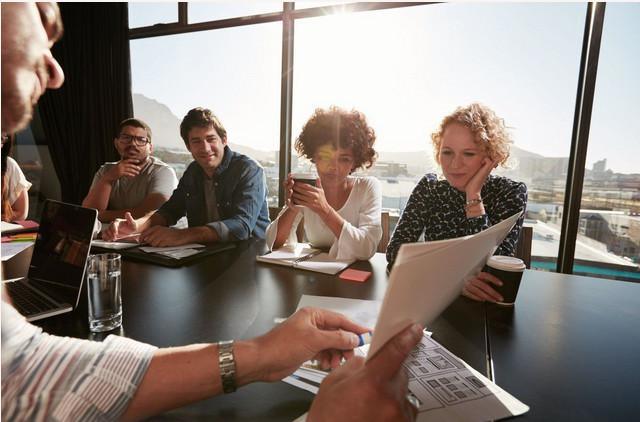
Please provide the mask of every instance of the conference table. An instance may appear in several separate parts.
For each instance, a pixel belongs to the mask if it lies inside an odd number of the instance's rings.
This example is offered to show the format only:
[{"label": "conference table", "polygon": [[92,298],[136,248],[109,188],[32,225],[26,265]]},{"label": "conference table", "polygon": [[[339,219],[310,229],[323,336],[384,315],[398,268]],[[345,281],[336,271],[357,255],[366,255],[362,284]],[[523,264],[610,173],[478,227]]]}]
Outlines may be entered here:
[{"label": "conference table", "polygon": [[[602,420],[628,418],[638,413],[640,407],[633,397],[639,386],[637,361],[640,356],[640,330],[636,327],[640,317],[640,285],[631,283],[527,270],[514,309],[479,303],[462,297],[453,302],[428,328],[436,340],[480,372],[492,378],[502,387],[532,409],[522,417],[531,420],[552,420],[563,419]],[[369,261],[357,262],[351,267],[373,272],[371,278],[364,283],[345,281],[335,276],[255,262],[256,255],[267,251],[263,240],[237,242],[236,247],[181,268],[168,268],[127,260],[123,261],[122,278],[123,326],[114,333],[162,347],[255,337],[273,328],[275,319],[292,315],[302,294],[311,295],[382,300],[387,285],[386,262],[384,254],[377,254]],[[163,420],[217,419],[222,420],[292,420],[307,411],[314,396],[310,393],[282,382],[249,384],[232,394],[219,396],[169,412],[156,419]],[[88,331],[86,290],[77,309],[70,313],[35,322],[49,333],[101,341],[107,334],[93,334]],[[7,278],[25,273],[30,256],[28,249],[5,263],[4,273]]]}]

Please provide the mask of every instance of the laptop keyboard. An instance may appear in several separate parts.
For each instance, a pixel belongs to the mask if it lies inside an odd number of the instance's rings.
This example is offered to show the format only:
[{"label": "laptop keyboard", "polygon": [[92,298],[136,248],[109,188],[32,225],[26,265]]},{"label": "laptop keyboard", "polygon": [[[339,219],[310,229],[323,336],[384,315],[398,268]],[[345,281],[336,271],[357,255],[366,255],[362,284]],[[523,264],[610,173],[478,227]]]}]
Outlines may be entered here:
[{"label": "laptop keyboard", "polygon": [[37,293],[23,283],[19,282],[12,282],[4,284],[8,290],[14,306],[22,315],[27,316],[33,315],[59,308],[60,308],[60,305],[53,301]]}]

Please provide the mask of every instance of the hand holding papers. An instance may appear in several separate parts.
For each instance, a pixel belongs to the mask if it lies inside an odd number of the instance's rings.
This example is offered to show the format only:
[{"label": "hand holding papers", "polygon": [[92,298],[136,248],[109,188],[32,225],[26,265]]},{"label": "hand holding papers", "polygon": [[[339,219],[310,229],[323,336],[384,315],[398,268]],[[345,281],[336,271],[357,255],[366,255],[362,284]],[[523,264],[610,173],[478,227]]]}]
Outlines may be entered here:
[{"label": "hand holding papers", "polygon": [[[413,325],[411,329],[403,330],[380,349],[379,353],[364,362],[363,357],[367,354],[368,344],[354,350],[356,357],[340,368],[330,373],[305,364],[283,381],[318,395],[310,411],[310,416],[333,419],[332,414],[322,413],[327,408],[315,405],[337,394],[366,402],[363,411],[378,416],[382,408],[391,404],[390,397],[378,394],[390,391],[387,377],[396,375],[402,364],[408,376],[408,390],[412,400],[417,402],[418,412],[417,420],[450,420],[474,422],[480,420],[498,419],[518,415],[528,411],[528,407],[472,368],[430,337],[428,333],[422,334],[419,326]],[[380,302],[342,298],[303,295],[297,307],[313,306],[338,311],[366,326],[371,324]],[[369,388],[368,383],[381,384],[376,388]],[[373,394],[374,396],[361,397],[363,393]],[[401,383],[393,383],[397,388]]]},{"label": "hand holding papers", "polygon": [[481,270],[486,261],[493,253],[515,224],[521,214],[518,213],[479,233],[465,237],[443,241],[406,244],[400,248],[395,264],[390,274],[389,283],[375,329],[368,357],[371,358],[380,348],[385,343],[397,333],[411,323],[418,323],[424,326],[433,321],[460,293],[467,279]]}]

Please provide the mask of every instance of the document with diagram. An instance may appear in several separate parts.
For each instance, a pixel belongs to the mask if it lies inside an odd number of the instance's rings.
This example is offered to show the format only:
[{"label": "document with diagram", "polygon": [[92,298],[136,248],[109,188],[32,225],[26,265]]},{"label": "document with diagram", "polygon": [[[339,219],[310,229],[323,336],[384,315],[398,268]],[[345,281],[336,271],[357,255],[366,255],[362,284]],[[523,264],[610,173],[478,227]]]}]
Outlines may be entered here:
[{"label": "document with diagram", "polygon": [[528,406],[521,402],[460,359],[430,337],[424,335],[423,338],[404,363],[409,379],[409,391],[421,402],[417,421],[440,420],[475,421],[494,420],[523,414],[529,410]]},{"label": "document with diagram", "polygon": [[[411,353],[404,364],[407,371],[410,394],[417,398],[420,404],[417,421],[448,421],[473,422],[500,419],[525,414],[530,408],[511,395],[450,352],[426,333],[421,341]],[[329,373],[314,367],[309,361],[283,381],[316,394],[322,381]],[[356,349],[356,355],[366,356],[369,344]]]}]

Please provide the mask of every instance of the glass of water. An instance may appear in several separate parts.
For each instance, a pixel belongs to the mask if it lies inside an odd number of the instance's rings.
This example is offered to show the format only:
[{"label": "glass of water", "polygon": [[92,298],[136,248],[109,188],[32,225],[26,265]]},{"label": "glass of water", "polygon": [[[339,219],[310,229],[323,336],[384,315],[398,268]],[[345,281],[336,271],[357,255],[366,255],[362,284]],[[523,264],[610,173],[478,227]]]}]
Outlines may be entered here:
[{"label": "glass of water", "polygon": [[89,327],[91,332],[102,332],[112,330],[121,326],[122,320],[121,279],[121,258],[120,254],[114,253],[106,253],[104,254],[90,255],[88,260],[87,271],[88,311]]}]

